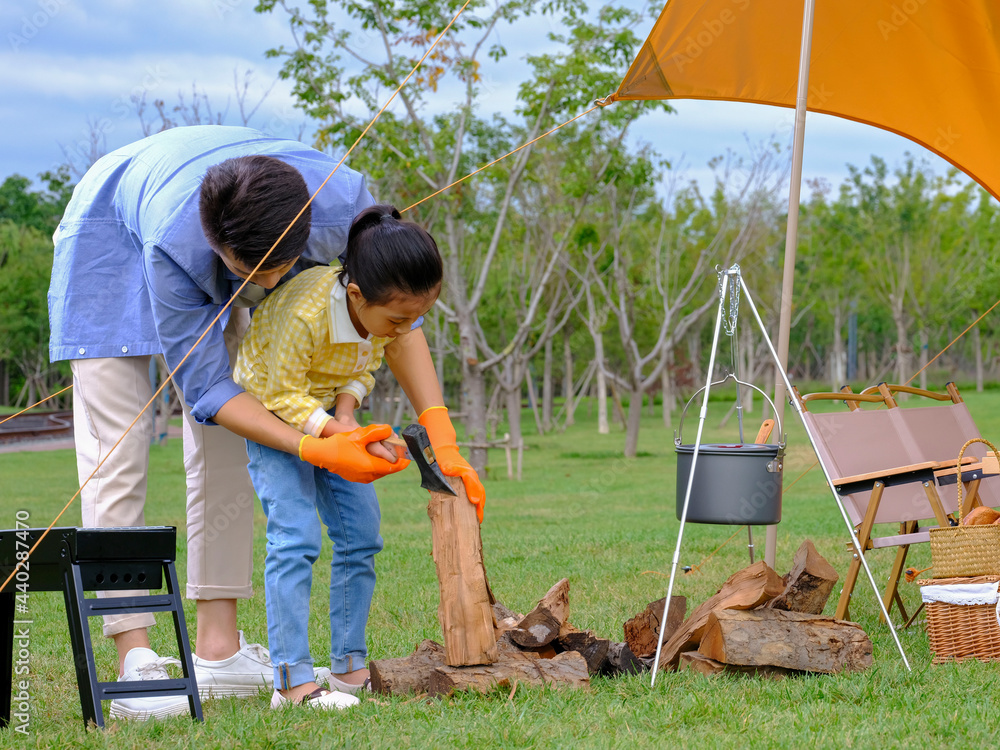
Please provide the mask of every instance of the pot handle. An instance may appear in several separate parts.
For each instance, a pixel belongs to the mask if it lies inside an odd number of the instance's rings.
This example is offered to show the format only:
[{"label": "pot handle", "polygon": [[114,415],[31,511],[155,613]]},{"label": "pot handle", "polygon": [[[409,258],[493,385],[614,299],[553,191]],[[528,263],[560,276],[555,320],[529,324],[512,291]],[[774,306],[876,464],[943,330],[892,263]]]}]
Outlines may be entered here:
[{"label": "pot handle", "polygon": [[[734,374],[728,373],[725,377],[719,380],[711,382],[709,385],[714,386],[721,385],[732,379],[738,385],[748,387],[758,392],[770,405],[778,425],[779,444],[783,444],[779,438],[783,434],[781,422],[777,417],[777,410],[773,402],[764,391],[750,383],[739,380]],[[682,431],[684,418],[688,408],[695,398],[709,386],[705,385],[695,392],[685,405],[682,411],[677,431],[675,435],[675,445],[679,447],[682,443]]]}]

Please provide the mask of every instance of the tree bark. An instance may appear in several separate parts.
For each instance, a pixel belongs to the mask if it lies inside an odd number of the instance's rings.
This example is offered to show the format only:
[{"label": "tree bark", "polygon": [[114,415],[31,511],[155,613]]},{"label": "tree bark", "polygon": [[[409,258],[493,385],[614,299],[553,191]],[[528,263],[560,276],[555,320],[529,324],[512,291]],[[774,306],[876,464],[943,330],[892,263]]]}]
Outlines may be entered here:
[{"label": "tree bark", "polygon": [[784,578],[785,590],[766,605],[769,608],[812,614],[821,614],[839,577],[836,571],[818,552],[810,540],[805,540],[795,554],[792,568]]},{"label": "tree bark", "polygon": [[727,664],[713,660],[697,651],[691,651],[680,654],[679,670],[688,670],[708,676],[714,676],[724,674],[738,674],[775,679],[780,679],[787,676],[802,674],[802,672],[771,666],[747,666]]},{"label": "tree bark", "polygon": [[610,434],[608,416],[608,392],[607,381],[604,368],[604,355],[603,338],[601,334],[594,335],[596,369],[595,373],[596,379],[596,393],[598,420],[598,434]]},{"label": "tree bark", "polygon": [[544,432],[549,432],[552,428],[553,406],[553,342],[551,336],[545,342],[544,349],[542,391],[541,397],[542,427]]},{"label": "tree bark", "polygon": [[611,643],[606,639],[599,638],[591,631],[573,631],[560,635],[555,642],[556,646],[563,651],[574,651],[580,654],[587,663],[588,671],[591,675],[598,674],[606,661]]},{"label": "tree bark", "polygon": [[468,690],[487,692],[498,687],[506,687],[518,683],[534,686],[552,685],[590,690],[589,676],[586,660],[575,650],[556,655],[553,659],[527,659],[505,660],[489,665],[458,668],[450,667],[440,667],[432,671],[429,680],[429,693],[434,696],[447,695],[455,691]]},{"label": "tree bark", "polygon": [[928,386],[927,371],[927,367],[929,355],[929,336],[925,325],[920,325],[918,333],[920,346],[919,363],[920,367],[919,376],[919,387],[926,391]]},{"label": "tree bark", "polygon": [[[655,655],[659,639],[661,618],[664,610],[665,598],[647,604],[645,609],[623,624],[625,641],[633,653],[640,657],[650,657]],[[668,641],[684,621],[686,613],[687,603],[686,597],[674,595],[671,599],[667,624],[663,631],[663,642]]]},{"label": "tree bark", "polygon": [[768,609],[752,611],[717,610],[711,614],[698,650],[702,654],[721,663],[748,666],[771,666],[826,674],[868,669],[872,663],[872,645],[870,639],[858,624],[815,615]]},{"label": "tree bark", "polygon": [[984,388],[984,370],[983,353],[980,328],[976,325],[972,330],[972,343],[974,352],[975,364],[975,370],[976,392],[983,392]]},{"label": "tree bark", "polygon": [[675,399],[675,394],[671,369],[673,362],[669,349],[665,349],[663,356],[665,360],[661,376],[662,410],[663,425],[668,430],[672,430],[672,413],[676,406]]},{"label": "tree bark", "polygon": [[575,397],[574,378],[573,355],[571,345],[569,329],[567,329],[564,338],[564,366],[563,393],[565,404],[566,417],[565,418],[565,425],[568,426],[575,424]]},{"label": "tree bark", "polygon": [[638,441],[641,423],[643,396],[642,389],[636,390],[634,389],[630,391],[630,402],[627,414],[625,447],[623,455],[627,458],[635,458],[637,454]]},{"label": "tree bark", "polygon": [[433,670],[446,665],[445,648],[432,640],[424,640],[409,657],[392,659],[372,660],[369,664],[372,691],[380,694],[402,695],[409,692],[424,693],[429,692],[429,679]]},{"label": "tree bark", "polygon": [[516,629],[510,631],[509,636],[516,644],[525,648],[536,648],[547,645],[556,638],[567,621],[569,614],[569,579],[562,579],[549,590],[532,611],[525,616]]}]

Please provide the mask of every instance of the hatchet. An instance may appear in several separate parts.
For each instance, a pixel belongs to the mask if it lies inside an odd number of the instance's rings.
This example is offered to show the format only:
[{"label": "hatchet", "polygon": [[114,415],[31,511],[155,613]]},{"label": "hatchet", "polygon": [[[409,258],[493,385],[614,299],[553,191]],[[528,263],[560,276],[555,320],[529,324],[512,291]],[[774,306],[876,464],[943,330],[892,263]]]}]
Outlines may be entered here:
[{"label": "hatchet", "polygon": [[406,447],[403,457],[413,461],[418,467],[421,477],[421,487],[433,492],[441,492],[454,496],[458,495],[441,470],[435,456],[425,428],[417,422],[406,427],[402,433],[402,446],[398,438],[393,437],[383,441],[395,447]]}]

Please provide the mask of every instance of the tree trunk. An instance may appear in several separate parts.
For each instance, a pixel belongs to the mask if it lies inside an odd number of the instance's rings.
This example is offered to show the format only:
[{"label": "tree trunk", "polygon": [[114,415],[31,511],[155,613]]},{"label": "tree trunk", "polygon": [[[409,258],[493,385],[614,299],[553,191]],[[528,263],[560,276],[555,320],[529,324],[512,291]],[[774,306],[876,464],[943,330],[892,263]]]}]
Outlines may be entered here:
[{"label": "tree trunk", "polygon": [[504,393],[508,422],[508,429],[511,447],[516,449],[523,441],[521,417],[522,407],[521,377],[518,377],[517,367],[511,360],[507,360],[503,366],[501,383]]},{"label": "tree trunk", "polygon": [[610,434],[608,418],[608,390],[604,367],[604,351],[602,334],[598,334],[594,338],[596,369],[596,395],[598,418],[598,434]]},{"label": "tree trunk", "polygon": [[630,402],[627,415],[625,449],[624,454],[626,458],[635,458],[637,454],[637,449],[642,412],[643,398],[641,387],[630,390]]},{"label": "tree trunk", "polygon": [[[927,368],[929,353],[929,337],[926,326],[921,325],[919,329],[920,352],[919,357],[920,368],[919,379],[919,388],[926,390],[928,386]],[[898,382],[905,382],[901,380]]]},{"label": "tree trunk", "polygon": [[833,339],[830,366],[831,391],[838,391],[847,381],[844,369],[845,357],[844,345],[842,333],[842,311],[839,304],[834,306]]},{"label": "tree trunk", "polygon": [[983,392],[984,388],[984,373],[983,352],[980,331],[978,325],[972,328],[972,342],[974,351],[975,363],[976,392]]},{"label": "tree trunk", "polygon": [[575,401],[574,384],[573,354],[571,347],[569,330],[564,334],[564,360],[563,393],[565,404],[566,417],[565,418],[565,425],[569,426],[574,424]]},{"label": "tree trunk", "polygon": [[669,348],[666,348],[663,355],[664,360],[665,360],[661,375],[662,409],[662,414],[664,427],[668,430],[672,430],[672,413],[675,408],[675,395],[671,367],[673,358]]},{"label": "tree trunk", "polygon": [[893,303],[892,315],[895,327],[896,337],[896,373],[895,377],[896,383],[903,383],[907,380],[910,369],[910,356],[912,349],[909,343],[905,312],[900,309],[900,305]]},{"label": "tree trunk", "polygon": [[542,404],[541,409],[542,415],[541,417],[543,432],[549,432],[552,428],[553,404],[553,344],[551,336],[545,341],[544,352],[542,394],[541,398]]}]

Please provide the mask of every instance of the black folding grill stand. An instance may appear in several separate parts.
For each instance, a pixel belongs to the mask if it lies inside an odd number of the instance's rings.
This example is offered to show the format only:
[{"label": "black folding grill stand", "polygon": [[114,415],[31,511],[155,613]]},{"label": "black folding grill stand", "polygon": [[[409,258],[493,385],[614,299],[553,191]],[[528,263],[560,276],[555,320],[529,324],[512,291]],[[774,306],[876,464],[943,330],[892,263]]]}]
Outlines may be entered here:
[{"label": "black folding grill stand", "polygon": [[[123,698],[187,695],[192,718],[203,720],[174,562],[176,555],[176,529],[172,527],[144,527],[140,528],[53,528],[0,595],[0,728],[10,725],[13,688],[14,637],[16,629],[15,598],[24,592],[63,591],[84,723],[104,726],[102,701]],[[90,617],[141,612],[172,612],[183,672],[183,679],[99,682],[97,676],[89,625]],[[12,573],[16,563],[16,552],[32,547],[45,529],[0,530],[0,584]],[[83,592],[161,588],[165,577],[167,593],[135,597],[87,598]]]}]

